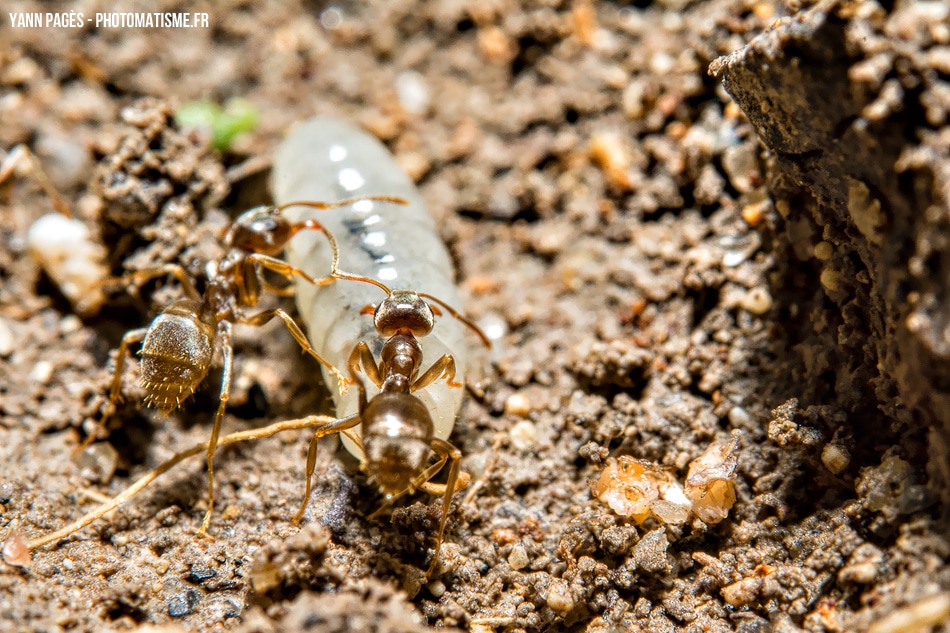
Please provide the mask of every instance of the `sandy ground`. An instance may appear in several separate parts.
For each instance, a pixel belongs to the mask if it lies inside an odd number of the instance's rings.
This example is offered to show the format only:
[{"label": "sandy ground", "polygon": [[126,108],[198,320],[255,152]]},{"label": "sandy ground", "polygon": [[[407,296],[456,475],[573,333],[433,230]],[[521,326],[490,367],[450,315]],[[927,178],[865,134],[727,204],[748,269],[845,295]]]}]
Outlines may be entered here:
[{"label": "sandy ground", "polygon": [[[455,261],[466,314],[503,334],[492,352],[471,367],[469,393],[452,436],[475,483],[455,499],[437,572],[425,577],[441,506],[438,499],[419,493],[372,522],[380,497],[350,456],[323,442],[309,511],[299,529],[290,520],[301,501],[308,435],[299,431],[218,451],[214,541],[194,537],[207,505],[203,460],[187,460],[118,510],[55,546],[38,549],[27,566],[0,563],[0,630],[416,631],[431,626],[479,631],[950,631],[950,547],[945,535],[946,429],[944,324],[948,155],[949,34],[941,3],[793,6],[767,2],[428,2],[204,3],[187,8],[210,13],[208,29],[15,29],[0,15],[0,149],[24,143],[37,153],[57,189],[107,252],[110,275],[176,262],[195,275],[222,251],[217,237],[233,216],[267,198],[266,171],[233,169],[267,157],[291,123],[316,113],[346,115],[384,140],[420,187]],[[53,206],[34,178],[21,169],[0,187],[0,538],[41,536],[75,519],[164,460],[208,438],[220,373],[168,418],[141,406],[137,359],[130,361],[111,435],[74,457],[102,407],[119,339],[180,295],[175,284],[149,283],[136,294],[114,292],[99,313],[79,311],[26,251],[26,230]],[[739,438],[735,506],[723,522],[634,523],[591,496],[591,485],[611,457],[626,455],[658,464],[679,481],[711,443]],[[225,421],[226,433],[331,410],[318,370],[281,326],[237,329],[234,391]],[[208,149],[206,137],[176,129],[170,112],[190,100],[248,98],[262,113],[258,127],[221,154]],[[91,17],[104,8],[94,1],[60,5]],[[739,105],[706,68],[755,40],[754,46],[713,66]],[[49,11],[38,3],[13,1],[4,11]]]}]

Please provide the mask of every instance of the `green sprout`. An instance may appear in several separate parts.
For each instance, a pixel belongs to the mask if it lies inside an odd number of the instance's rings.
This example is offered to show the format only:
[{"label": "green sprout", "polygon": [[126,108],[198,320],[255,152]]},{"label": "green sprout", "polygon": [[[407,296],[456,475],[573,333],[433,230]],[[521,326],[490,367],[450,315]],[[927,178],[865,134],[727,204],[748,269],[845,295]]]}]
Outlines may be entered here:
[{"label": "green sprout", "polygon": [[211,101],[194,101],[187,103],[180,108],[176,115],[176,121],[180,126],[205,129],[210,132],[213,147],[221,151],[226,151],[238,135],[254,130],[259,122],[259,111],[249,100],[241,98],[232,98],[226,103],[224,108]]}]

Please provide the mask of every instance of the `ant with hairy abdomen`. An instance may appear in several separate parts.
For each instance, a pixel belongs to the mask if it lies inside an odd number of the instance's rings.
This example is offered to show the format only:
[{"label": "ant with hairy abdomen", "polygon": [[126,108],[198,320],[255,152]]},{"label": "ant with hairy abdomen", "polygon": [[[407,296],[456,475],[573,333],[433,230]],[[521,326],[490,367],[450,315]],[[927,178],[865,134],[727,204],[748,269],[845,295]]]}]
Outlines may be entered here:
[{"label": "ant with hairy abdomen", "polygon": [[[262,325],[279,316],[302,349],[338,376],[341,392],[352,382],[314,350],[296,322],[283,309],[269,309],[253,315],[245,315],[245,310],[256,306],[263,290],[285,295],[284,289],[273,286],[263,278],[264,268],[287,278],[297,276],[315,285],[326,285],[336,280],[337,257],[333,259],[330,275],[318,280],[277,257],[292,237],[303,229],[323,232],[336,254],[336,239],[315,219],[294,223],[280,215],[288,205],[256,207],[243,213],[233,222],[223,240],[227,252],[221,259],[206,263],[204,291],[200,293],[181,265],[173,264],[146,269],[106,282],[138,287],[154,278],[171,275],[179,281],[186,296],[165,308],[148,327],[129,331],[122,337],[108,398],[95,429],[77,449],[82,450],[92,442],[116,410],[126,352],[131,344],[142,341],[141,385],[146,391],[145,401],[167,414],[181,405],[195,390],[208,374],[216,349],[223,356],[223,369],[218,404],[207,448],[209,503],[198,534],[205,535],[210,523],[214,502],[214,477],[213,460],[225,408],[230,396],[233,357],[232,324]],[[369,200],[406,204],[402,198],[387,196],[363,196],[332,202],[306,202],[310,207],[329,209]]]}]

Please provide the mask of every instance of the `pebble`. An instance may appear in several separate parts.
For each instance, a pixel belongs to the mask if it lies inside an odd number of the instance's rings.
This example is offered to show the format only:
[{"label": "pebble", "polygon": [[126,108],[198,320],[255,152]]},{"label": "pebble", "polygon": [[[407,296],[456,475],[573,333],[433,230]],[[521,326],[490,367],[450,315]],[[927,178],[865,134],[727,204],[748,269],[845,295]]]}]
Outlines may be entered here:
[{"label": "pebble", "polygon": [[527,566],[530,562],[526,551],[522,544],[518,543],[512,549],[508,557],[508,563],[513,570],[517,571]]},{"label": "pebble", "polygon": [[566,582],[559,580],[555,580],[550,584],[546,601],[547,605],[557,614],[563,616],[569,613],[574,609],[575,601]]},{"label": "pebble", "polygon": [[759,316],[766,314],[773,306],[773,300],[769,292],[765,287],[760,286],[750,289],[741,302],[741,307],[750,313]]},{"label": "pebble", "polygon": [[525,417],[531,412],[531,403],[529,398],[523,394],[519,393],[516,393],[511,395],[505,400],[504,411],[506,415],[512,415],[521,417]]},{"label": "pebble", "polygon": [[398,100],[405,111],[414,114],[423,114],[428,110],[431,98],[431,92],[423,76],[418,71],[409,70],[399,73],[395,80],[395,88]]},{"label": "pebble", "polygon": [[42,384],[47,384],[51,378],[54,370],[54,366],[50,361],[43,360],[36,362],[28,376],[30,380],[38,382]]},{"label": "pebble", "polygon": [[836,475],[844,471],[848,466],[850,462],[850,454],[848,450],[839,444],[827,444],[822,450],[821,459],[824,466],[832,473]]},{"label": "pebble", "polygon": [[515,448],[522,451],[527,450],[533,447],[536,441],[536,429],[533,423],[527,420],[523,420],[514,425],[510,431],[511,442]]},{"label": "pebble", "polygon": [[14,335],[6,319],[0,317],[0,357],[4,357],[8,356],[13,352],[14,346]]},{"label": "pebble", "polygon": [[444,595],[446,588],[445,584],[440,580],[436,580],[431,582],[427,585],[427,589],[432,596],[437,599]]}]

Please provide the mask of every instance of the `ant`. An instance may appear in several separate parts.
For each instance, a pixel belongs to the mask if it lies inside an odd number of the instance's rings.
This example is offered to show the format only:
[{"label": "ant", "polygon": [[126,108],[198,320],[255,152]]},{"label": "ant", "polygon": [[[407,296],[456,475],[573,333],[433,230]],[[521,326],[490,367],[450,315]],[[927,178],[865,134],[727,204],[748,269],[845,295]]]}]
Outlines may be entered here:
[{"label": "ant", "polygon": [[[456,368],[454,357],[446,353],[420,374],[424,356],[418,338],[428,335],[433,329],[436,316],[442,316],[439,306],[474,331],[488,349],[491,341],[473,322],[434,296],[409,290],[391,290],[382,283],[367,277],[337,270],[333,274],[336,278],[371,283],[386,292],[388,296],[378,305],[366,305],[359,314],[373,314],[374,327],[382,337],[388,337],[381,350],[378,365],[366,341],[357,342],[348,358],[349,383],[356,384],[359,394],[357,414],[329,422],[316,428],[308,450],[306,489],[302,506],[293,519],[295,525],[301,520],[308,504],[319,438],[335,433],[343,433],[357,441],[363,450],[362,467],[379,486],[386,499],[385,504],[368,518],[373,519],[386,507],[402,496],[428,484],[427,490],[441,490],[443,504],[434,556],[426,574],[430,576],[437,563],[453,494],[460,479],[461,451],[451,443],[434,436],[434,423],[426,405],[414,394],[442,377],[451,388],[464,386],[455,380]],[[447,463],[451,462],[445,486],[432,486],[429,482]],[[360,371],[379,388],[379,392],[369,399]],[[432,452],[438,455],[436,463],[426,467]],[[359,424],[359,437],[352,433]]]},{"label": "ant", "polygon": [[[284,209],[299,202],[284,205],[255,207],[243,213],[232,223],[223,240],[226,251],[223,259],[207,262],[204,293],[199,292],[181,265],[171,264],[142,270],[106,282],[138,287],[154,278],[171,274],[180,282],[186,297],[169,305],[145,328],[131,330],[124,335],[120,344],[108,399],[96,428],[76,450],[80,451],[92,443],[110,416],[114,415],[120,394],[122,370],[129,346],[143,340],[140,384],[146,390],[145,403],[169,414],[191,395],[208,374],[216,349],[223,355],[223,370],[218,404],[207,449],[209,501],[207,511],[197,534],[206,536],[214,506],[214,476],[213,461],[225,408],[230,396],[233,352],[232,324],[260,326],[279,316],[301,348],[337,376],[342,393],[351,382],[314,350],[296,322],[282,308],[271,309],[249,316],[244,314],[244,309],[255,307],[263,290],[286,295],[286,288],[273,286],[263,278],[263,270],[267,269],[289,279],[295,275],[315,285],[326,285],[334,281],[338,258],[335,238],[323,225],[314,219],[293,223],[280,215]],[[331,275],[318,279],[276,257],[300,230],[315,230],[324,233],[334,252]],[[331,209],[367,199],[406,205],[405,199],[389,196],[361,196],[333,202],[307,202],[303,204],[320,209]]]}]

